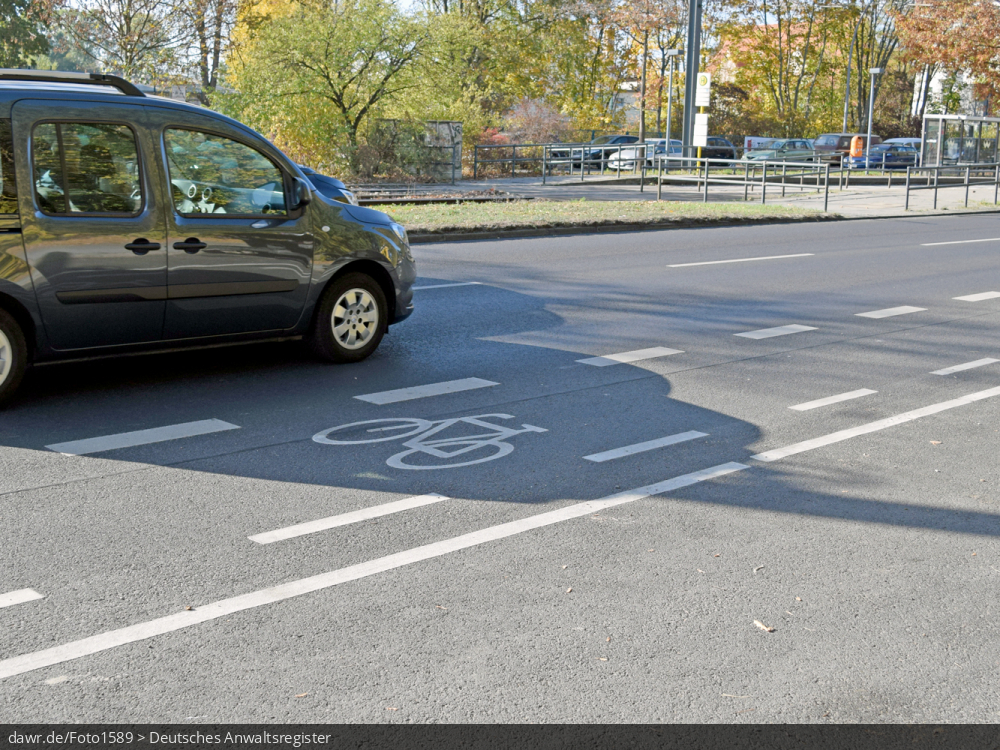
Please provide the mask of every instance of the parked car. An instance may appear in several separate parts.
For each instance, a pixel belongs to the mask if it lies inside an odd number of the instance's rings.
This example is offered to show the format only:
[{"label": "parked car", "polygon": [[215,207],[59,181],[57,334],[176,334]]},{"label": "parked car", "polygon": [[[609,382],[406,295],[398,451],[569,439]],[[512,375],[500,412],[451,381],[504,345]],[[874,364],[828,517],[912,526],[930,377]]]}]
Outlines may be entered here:
[{"label": "parked car", "polygon": [[902,138],[896,138],[886,139],[883,143],[892,144],[896,144],[908,146],[915,148],[919,151],[922,146],[922,138],[904,137]]},{"label": "parked car", "polygon": [[315,191],[298,166],[262,136],[237,121],[203,108],[145,94],[130,82],[112,75],[3,69],[0,80],[0,403],[12,396],[31,362],[279,337],[304,337],[320,359],[354,363],[373,353],[389,326],[411,315],[415,268],[405,229],[382,212],[334,201]]},{"label": "parked car", "polygon": [[733,160],[737,159],[737,148],[726,138],[709,136],[707,142],[709,144],[701,149],[702,158],[715,159]]},{"label": "parked car", "polygon": [[893,169],[900,168],[904,169],[908,166],[916,166],[919,158],[919,150],[910,146],[894,143],[886,143],[872,146],[870,154],[847,158],[846,166],[852,169],[865,169],[866,165],[873,169]]},{"label": "parked car", "polygon": [[[813,142],[814,150],[819,161],[840,165],[850,155],[851,141],[855,136],[860,136],[863,144],[867,138],[867,133],[829,133],[818,136]],[[872,146],[882,143],[882,139],[877,135],[873,134],[872,139]]]},{"label": "parked car", "polygon": [[316,191],[331,200],[357,206],[359,201],[353,192],[347,189],[346,185],[339,179],[320,174],[310,167],[299,165],[300,169],[312,185]]},{"label": "parked car", "polygon": [[[643,153],[645,156],[645,163],[648,168],[654,168],[658,157],[667,155],[667,139],[647,139],[645,147],[635,146],[621,149],[620,153],[616,152],[608,161],[608,168],[614,170],[619,169],[619,163],[622,170],[631,170],[635,168],[637,159],[641,161]],[[674,156],[682,156],[682,142],[677,139],[671,139],[669,155]]]},{"label": "parked car", "polygon": [[573,168],[579,168],[582,160],[586,165],[594,168],[606,166],[609,158],[617,153],[619,145],[633,144],[639,141],[638,136],[628,135],[605,135],[596,138],[581,147],[572,147],[565,149],[555,149],[550,152],[551,159],[564,159],[571,158]]},{"label": "parked car", "polygon": [[747,152],[743,155],[743,160],[760,161],[764,160],[774,161],[811,162],[816,157],[810,140],[803,139],[785,139],[783,140],[775,140],[765,147]]}]

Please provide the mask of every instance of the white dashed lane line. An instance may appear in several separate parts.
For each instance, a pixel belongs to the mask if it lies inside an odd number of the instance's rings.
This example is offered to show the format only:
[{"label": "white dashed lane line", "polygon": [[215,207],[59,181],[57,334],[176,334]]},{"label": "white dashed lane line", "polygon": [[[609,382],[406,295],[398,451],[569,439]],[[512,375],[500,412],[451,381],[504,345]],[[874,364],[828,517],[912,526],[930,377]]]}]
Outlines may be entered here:
[{"label": "white dashed lane line", "polygon": [[954,300],[973,302],[984,301],[986,300],[1000,298],[1000,292],[992,291],[988,292],[980,293],[965,296],[955,297]]},{"label": "white dashed lane line", "polygon": [[799,254],[794,254],[774,256],[767,256],[726,260],[697,262],[668,265],[669,268],[677,268],[698,266],[724,264],[757,261],[780,259],[806,257],[814,256],[814,253],[803,253]]},{"label": "white dashed lane line", "polygon": [[579,363],[598,367],[602,367],[651,359],[683,353],[683,351],[662,347],[651,348],[576,360]]},{"label": "white dashed lane line", "polygon": [[438,284],[422,286],[417,286],[411,287],[413,291],[434,289],[456,287],[475,285],[481,285],[482,282],[473,281],[471,282],[459,282]]},{"label": "white dashed lane line", "polygon": [[45,598],[43,595],[29,588],[28,588],[0,594],[0,608],[3,608],[31,601]]},{"label": "white dashed lane line", "polygon": [[467,378],[458,380],[449,381],[355,396],[356,399],[379,405],[394,403],[482,388],[496,386],[500,383],[477,378]]},{"label": "white dashed lane line", "polygon": [[856,316],[874,319],[878,319],[913,313],[924,311],[927,309],[910,306],[900,306],[898,307],[890,308],[862,313],[855,314]]},{"label": "white dashed lane line", "polygon": [[449,499],[445,496],[437,494],[429,494],[405,499],[300,524],[247,537],[252,541],[262,544],[268,544],[355,523],[437,503]]},{"label": "white dashed lane line", "polygon": [[968,244],[986,242],[1000,242],[1000,238],[987,238],[983,239],[977,239],[957,241],[952,241],[932,243],[924,243],[920,246],[926,247],[962,244]]},{"label": "white dashed lane line", "polygon": [[695,431],[686,432],[627,446],[590,455],[584,457],[585,460],[599,463],[684,442],[707,436],[707,433]]},{"label": "white dashed lane line", "polygon": [[978,401],[1000,395],[1000,387],[974,393],[955,399],[935,404],[856,427],[847,429],[809,440],[754,455],[753,459],[765,462],[775,461],[793,455],[843,441],[851,438],[881,430]]},{"label": "white dashed lane line", "polygon": [[50,450],[68,455],[84,455],[149,444],[237,429],[241,427],[216,419],[205,420],[136,431],[49,445],[45,446]]},{"label": "white dashed lane line", "polygon": [[805,411],[833,404],[842,402],[877,393],[877,391],[868,389],[857,390],[815,400],[788,407],[793,410],[801,411]]},{"label": "white dashed lane line", "polygon": [[934,371],[929,374],[942,375],[947,375],[963,371],[980,367],[998,362],[999,360],[992,358],[984,358],[982,359]]},{"label": "white dashed lane line", "polygon": [[808,331],[817,330],[817,328],[803,325],[794,324],[772,328],[758,330],[735,334],[737,336],[756,340],[769,338]]},{"label": "white dashed lane line", "polygon": [[160,618],[39,651],[0,661],[0,679],[6,678],[94,654],[224,617],[243,611],[289,599],[491,542],[598,512],[653,496],[666,493],[749,468],[746,464],[732,462],[712,467],[600,499],[578,503],[559,509],[531,516],[336,570],[193,608]]}]

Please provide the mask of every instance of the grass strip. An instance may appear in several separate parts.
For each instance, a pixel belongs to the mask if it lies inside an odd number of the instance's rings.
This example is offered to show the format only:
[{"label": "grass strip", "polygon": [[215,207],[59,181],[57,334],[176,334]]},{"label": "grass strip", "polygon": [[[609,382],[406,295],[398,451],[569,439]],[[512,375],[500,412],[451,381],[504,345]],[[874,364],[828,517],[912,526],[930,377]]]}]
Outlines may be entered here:
[{"label": "grass strip", "polygon": [[536,200],[507,203],[484,203],[387,206],[383,209],[412,233],[464,232],[555,227],[576,227],[674,223],[695,221],[718,222],[776,219],[807,220],[834,217],[817,210],[779,205],[763,205],[747,202],[715,202],[707,203],[658,201],[551,201]]}]

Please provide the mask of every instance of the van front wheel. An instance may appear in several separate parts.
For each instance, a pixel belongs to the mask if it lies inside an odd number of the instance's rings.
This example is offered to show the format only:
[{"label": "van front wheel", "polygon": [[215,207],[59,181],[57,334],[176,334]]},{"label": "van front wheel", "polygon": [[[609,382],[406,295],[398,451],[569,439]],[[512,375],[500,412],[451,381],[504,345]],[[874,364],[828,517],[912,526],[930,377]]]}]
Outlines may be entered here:
[{"label": "van front wheel", "polygon": [[358,362],[369,356],[379,345],[386,329],[388,311],[384,294],[378,282],[363,273],[350,273],[336,280],[326,290],[319,304],[310,338],[312,349],[320,358],[334,362]]},{"label": "van front wheel", "polygon": [[20,384],[27,366],[27,348],[23,332],[20,326],[12,316],[4,310],[0,308],[0,407],[13,395]]}]

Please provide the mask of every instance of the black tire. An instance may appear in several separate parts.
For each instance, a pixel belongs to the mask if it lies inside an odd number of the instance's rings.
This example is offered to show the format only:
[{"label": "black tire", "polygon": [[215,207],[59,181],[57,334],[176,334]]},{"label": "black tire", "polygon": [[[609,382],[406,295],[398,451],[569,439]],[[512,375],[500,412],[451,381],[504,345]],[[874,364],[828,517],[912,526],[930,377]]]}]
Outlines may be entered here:
[{"label": "black tire", "polygon": [[362,361],[376,350],[386,330],[388,322],[388,306],[380,285],[371,277],[362,273],[351,273],[335,280],[329,285],[319,303],[309,338],[309,343],[314,353],[322,359],[333,362],[345,363]]},{"label": "black tire", "polygon": [[22,380],[27,367],[27,347],[24,335],[20,326],[14,318],[4,310],[0,308],[0,408],[6,403],[18,388]]}]

